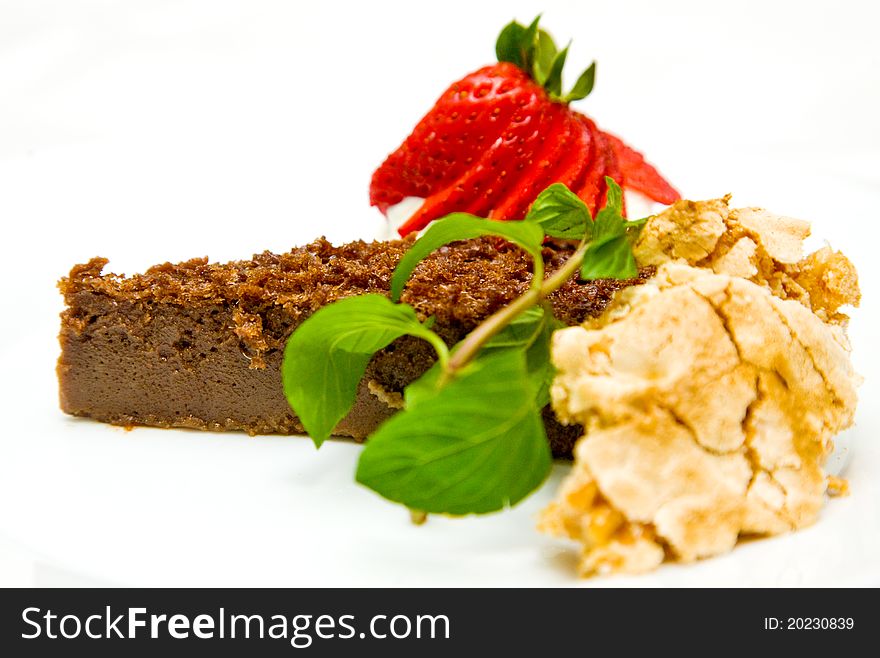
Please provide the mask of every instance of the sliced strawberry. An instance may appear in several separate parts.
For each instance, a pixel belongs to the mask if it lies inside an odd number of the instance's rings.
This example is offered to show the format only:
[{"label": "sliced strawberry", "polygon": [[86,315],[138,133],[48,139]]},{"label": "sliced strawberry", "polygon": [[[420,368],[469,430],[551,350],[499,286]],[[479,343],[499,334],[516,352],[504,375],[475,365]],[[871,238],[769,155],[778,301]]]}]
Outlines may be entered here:
[{"label": "sliced strawberry", "polygon": [[370,189],[371,203],[385,212],[388,206],[397,203],[407,196],[428,197],[444,189],[476,163],[525,107],[533,106],[537,98],[546,99],[546,93],[521,69],[510,63],[500,63],[480,69],[450,86],[404,142],[374,173]]},{"label": "sliced strawberry", "polygon": [[577,186],[572,189],[586,204],[594,217],[599,207],[604,189],[604,178],[607,164],[605,154],[606,144],[594,122],[582,114],[577,114],[578,118],[590,135],[594,145],[593,154],[589,161],[586,173]]},{"label": "sliced strawberry", "polygon": [[572,123],[570,117],[561,105],[551,104],[552,114],[549,118],[548,129],[543,137],[541,150],[528,161],[519,161],[513,176],[508,176],[501,192],[495,199],[489,216],[493,219],[503,220],[522,219],[525,214],[524,210],[544,187],[536,188],[540,181],[551,176],[572,140]]},{"label": "sliced strawberry", "polygon": [[521,116],[524,122],[529,122],[530,133],[517,145],[514,152],[498,152],[489,164],[494,171],[494,180],[490,180],[482,193],[476,196],[473,202],[462,209],[466,212],[498,219],[505,219],[497,215],[496,208],[510,193],[517,194],[520,188],[519,178],[535,169],[548,151],[553,149],[560,140],[560,131],[564,129],[566,111],[558,105],[538,101],[538,108],[534,113],[524,112]]},{"label": "sliced strawberry", "polygon": [[603,132],[620,166],[622,177],[621,185],[642,193],[655,201],[666,204],[670,204],[681,198],[679,193],[661,176],[653,166],[646,162],[642,155],[625,144],[617,137],[608,133]]},{"label": "sliced strawberry", "polygon": [[[605,154],[605,173],[602,179],[602,191],[601,193],[599,207],[606,205],[608,188],[606,177],[613,179],[618,185],[623,186],[623,175],[614,150],[611,148],[608,136],[600,131],[600,138],[603,144],[603,150]],[[625,200],[621,199],[623,217],[626,216],[625,207]]]},{"label": "sliced strawberry", "polygon": [[408,219],[399,229],[401,236],[422,229],[431,221],[456,211],[465,211],[483,215],[488,214],[491,209],[490,204],[495,197],[494,186],[510,172],[515,171],[520,163],[526,164],[540,147],[545,118],[549,106],[537,99],[522,109],[521,120],[512,122],[509,127],[482,155],[479,160],[468,169],[455,181],[440,191],[428,197],[419,210]]},{"label": "sliced strawberry", "polygon": [[[575,113],[570,112],[573,123],[577,126],[576,138],[572,145],[572,151],[560,165],[560,172],[557,176],[555,182],[559,182],[565,185],[571,190],[576,190],[582,183],[588,174],[592,162],[596,156],[597,145],[595,137],[586,125],[581,122]],[[580,161],[573,156],[580,154]]]},{"label": "sliced strawberry", "polygon": [[638,153],[613,136],[601,132],[589,118],[571,109],[568,103],[585,97],[594,88],[595,64],[585,70],[568,93],[562,91],[562,71],[568,48],[558,51],[550,35],[537,28],[538,18],[528,28],[515,22],[504,28],[495,48],[501,62],[478,70],[448,88],[405,141],[373,174],[369,200],[383,212],[409,195],[425,198],[423,205],[398,231],[403,235],[423,228],[432,220],[458,210],[497,219],[522,219],[539,193],[552,183],[561,182],[583,199],[594,215],[606,197],[605,175],[660,202],[670,203],[680,196]]},{"label": "sliced strawberry", "polygon": [[523,219],[537,195],[552,183],[560,182],[571,188],[582,174],[588,162],[591,143],[590,135],[578,121],[569,112],[567,118],[568,135],[560,134],[557,155],[550,167],[536,170],[537,176],[530,180],[514,193],[504,206],[497,209],[495,217],[505,219]]}]

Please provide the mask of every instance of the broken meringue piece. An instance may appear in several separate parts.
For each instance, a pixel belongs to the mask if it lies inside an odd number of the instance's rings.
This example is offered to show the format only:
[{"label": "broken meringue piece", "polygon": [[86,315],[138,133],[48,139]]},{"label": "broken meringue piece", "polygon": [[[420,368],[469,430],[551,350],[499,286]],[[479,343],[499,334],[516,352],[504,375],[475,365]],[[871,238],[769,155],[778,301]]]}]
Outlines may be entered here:
[{"label": "broken meringue piece", "polygon": [[[830,482],[822,468],[832,449],[832,436],[852,424],[859,380],[851,365],[840,305],[859,303],[856,269],[843,255],[825,248],[804,258],[801,247],[810,225],[755,209],[729,210],[726,199],[703,202],[682,201],[647,222],[635,250],[640,264],[659,266],[656,275],[645,284],[620,291],[601,317],[554,333],[552,358],[558,372],[551,392],[558,417],[586,428],[574,451],[575,462],[555,501],[542,513],[541,529],[582,543],[581,573],[646,572],[666,560],[690,561],[730,551],[742,535],[775,535],[814,523]],[[831,482],[835,490],[845,487],[836,479]]]}]

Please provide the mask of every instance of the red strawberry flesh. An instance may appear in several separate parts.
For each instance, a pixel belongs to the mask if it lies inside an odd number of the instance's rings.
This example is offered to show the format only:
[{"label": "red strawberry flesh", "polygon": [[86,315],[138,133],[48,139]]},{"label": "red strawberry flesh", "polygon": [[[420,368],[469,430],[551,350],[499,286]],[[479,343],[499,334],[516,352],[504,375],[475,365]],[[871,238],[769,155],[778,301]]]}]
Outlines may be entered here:
[{"label": "red strawberry flesh", "polygon": [[625,144],[620,139],[613,135],[604,133],[620,166],[623,186],[639,192],[652,199],[661,203],[670,204],[679,199],[680,195],[657,171],[653,166],[646,162],[642,155]]},{"label": "red strawberry flesh", "polygon": [[399,148],[375,171],[370,185],[370,201],[383,212],[409,195],[426,199],[422,205],[399,229],[401,235],[423,229],[429,222],[456,211],[505,220],[523,219],[540,191],[559,181],[578,195],[594,215],[606,196],[605,176],[609,176],[625,188],[635,190],[656,201],[668,204],[680,198],[677,191],[638,153],[616,137],[598,129],[592,120],[554,99],[522,69],[514,64],[503,62],[480,69],[450,86]]}]

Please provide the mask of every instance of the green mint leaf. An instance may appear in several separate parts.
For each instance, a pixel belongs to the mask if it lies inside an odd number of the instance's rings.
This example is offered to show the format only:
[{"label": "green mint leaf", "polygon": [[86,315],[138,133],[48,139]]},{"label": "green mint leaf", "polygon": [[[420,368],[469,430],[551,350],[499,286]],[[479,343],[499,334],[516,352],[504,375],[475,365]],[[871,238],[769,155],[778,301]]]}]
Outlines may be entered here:
[{"label": "green mint leaf", "polygon": [[569,92],[563,97],[562,101],[567,103],[576,100],[580,100],[588,96],[591,92],[594,86],[595,78],[596,62],[594,61],[581,75],[577,80],[575,84]]},{"label": "green mint leaf", "polygon": [[632,252],[632,246],[626,235],[589,245],[584,257],[580,275],[582,280],[603,279],[627,279],[636,277],[638,273],[638,268]]},{"label": "green mint leaf", "polygon": [[433,343],[440,339],[421,323],[412,308],[402,304],[395,305],[383,295],[369,294],[340,300],[318,310],[295,330],[286,344],[282,365],[282,380],[285,396],[306,430],[318,447],[326,440],[354,403],[359,383],[373,354],[404,334],[425,338]]},{"label": "green mint leaf", "polygon": [[562,94],[562,73],[564,65],[570,45],[570,43],[565,48],[557,53],[554,58],[545,81],[543,85],[550,95],[555,98],[561,98]]},{"label": "green mint leaf", "polygon": [[527,374],[534,391],[536,404],[540,409],[550,402],[549,389],[555,372],[550,357],[550,337],[555,330],[564,326],[553,315],[548,305],[547,309],[541,306],[533,307],[522,313],[484,346],[482,354],[488,355],[506,349],[524,350]]},{"label": "green mint leaf", "polygon": [[621,214],[622,210],[623,197],[621,188],[612,178],[606,177],[607,190],[605,206],[598,212],[594,223],[592,239],[587,248],[581,268],[580,277],[585,280],[603,278],[626,279],[637,276],[638,268],[632,252],[632,241],[645,221],[628,222]]},{"label": "green mint leaf", "polygon": [[515,244],[526,251],[534,257],[540,257],[544,233],[539,225],[526,222],[509,222],[484,219],[464,213],[454,213],[441,219],[434,221],[421,237],[413,244],[400,260],[392,276],[391,283],[391,295],[393,300],[398,300],[406,282],[419,262],[435,250],[449,243],[484,236],[495,236],[503,238]]},{"label": "green mint leaf", "polygon": [[520,314],[483,346],[484,354],[494,350],[511,349],[518,349],[525,350],[533,343],[539,334],[544,323],[544,308],[537,306],[528,309]]},{"label": "green mint leaf", "polygon": [[496,42],[496,55],[499,62],[509,62],[525,69],[528,64],[523,57],[522,44],[526,34],[526,28],[515,21],[511,21],[501,32]]},{"label": "green mint leaf", "polygon": [[550,403],[550,388],[556,373],[551,357],[551,339],[553,332],[566,326],[552,315],[552,310],[548,303],[540,329],[531,345],[526,350],[526,362],[527,370],[535,392],[535,401],[539,409]]},{"label": "green mint leaf", "polygon": [[638,220],[627,221],[625,227],[626,233],[632,244],[634,244],[640,235],[642,229],[645,225],[650,217],[646,217]]},{"label": "green mint leaf", "polygon": [[605,208],[613,211],[618,215],[622,214],[623,196],[621,187],[610,177],[606,176],[605,179],[607,188]]},{"label": "green mint leaf", "polygon": [[[481,351],[481,356],[491,355],[504,350],[520,350],[525,354],[528,377],[535,390],[537,404],[540,409],[549,402],[549,388],[555,371],[550,361],[550,334],[564,325],[542,307],[532,307],[518,316],[500,332],[486,343]],[[421,401],[434,395],[438,392],[442,370],[439,363],[435,363],[423,376],[409,385],[404,391],[406,407],[410,408]]]},{"label": "green mint leaf", "polygon": [[557,48],[555,43],[551,36],[546,31],[539,29],[537,35],[537,41],[532,68],[532,74],[537,83],[543,86],[546,81],[557,53]]},{"label": "green mint leaf", "polygon": [[545,480],[551,465],[551,455],[521,350],[502,350],[479,358],[467,366],[433,395],[420,398],[387,421],[371,436],[360,457],[356,479],[388,499],[425,512],[454,514],[487,513],[517,504]]},{"label": "green mint leaf", "polygon": [[596,247],[603,243],[625,235],[628,222],[622,215],[623,195],[621,188],[611,177],[606,176],[605,180],[607,189],[604,207],[598,211],[593,227],[592,239]]},{"label": "green mint leaf", "polygon": [[557,238],[579,240],[591,234],[592,226],[592,219],[588,208],[582,200],[562,183],[555,183],[540,193],[532,205],[524,221],[539,224],[546,235]]}]

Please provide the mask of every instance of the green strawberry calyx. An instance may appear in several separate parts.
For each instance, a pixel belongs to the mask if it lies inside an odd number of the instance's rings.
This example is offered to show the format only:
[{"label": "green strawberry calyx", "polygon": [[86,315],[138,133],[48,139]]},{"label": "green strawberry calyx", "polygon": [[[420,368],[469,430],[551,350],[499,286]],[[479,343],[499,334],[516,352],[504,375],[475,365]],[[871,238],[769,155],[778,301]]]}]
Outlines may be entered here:
[{"label": "green strawberry calyx", "polygon": [[545,30],[538,27],[540,15],[528,26],[524,26],[514,20],[505,27],[500,34],[496,43],[496,53],[498,61],[512,63],[529,73],[533,79],[547,91],[552,100],[565,103],[585,98],[593,90],[596,65],[595,61],[580,75],[568,94],[562,92],[562,72],[570,44],[559,51],[553,39]]}]

